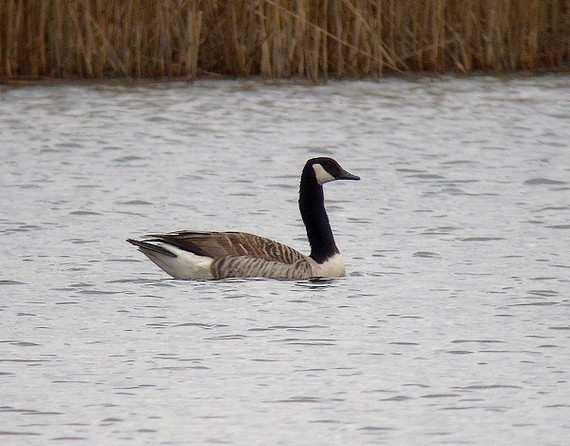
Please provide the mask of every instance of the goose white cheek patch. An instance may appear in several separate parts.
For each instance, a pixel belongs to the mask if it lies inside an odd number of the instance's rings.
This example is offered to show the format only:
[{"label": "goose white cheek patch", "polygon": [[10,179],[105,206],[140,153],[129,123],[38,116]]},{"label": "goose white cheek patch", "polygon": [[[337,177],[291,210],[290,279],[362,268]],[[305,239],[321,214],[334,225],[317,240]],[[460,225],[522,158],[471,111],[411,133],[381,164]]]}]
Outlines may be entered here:
[{"label": "goose white cheek patch", "polygon": [[335,179],[332,175],[325,170],[322,165],[317,163],[318,164],[313,164],[313,168],[315,173],[316,179],[319,185],[332,181],[336,180]]}]

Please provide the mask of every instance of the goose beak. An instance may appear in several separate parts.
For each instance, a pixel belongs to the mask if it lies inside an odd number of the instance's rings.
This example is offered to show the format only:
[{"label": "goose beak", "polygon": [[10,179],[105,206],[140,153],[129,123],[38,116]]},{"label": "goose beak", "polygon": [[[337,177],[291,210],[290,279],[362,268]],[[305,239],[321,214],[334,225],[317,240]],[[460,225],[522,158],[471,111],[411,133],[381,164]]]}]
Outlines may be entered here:
[{"label": "goose beak", "polygon": [[360,180],[360,177],[352,174],[345,170],[343,170],[340,175],[335,178],[338,180]]}]

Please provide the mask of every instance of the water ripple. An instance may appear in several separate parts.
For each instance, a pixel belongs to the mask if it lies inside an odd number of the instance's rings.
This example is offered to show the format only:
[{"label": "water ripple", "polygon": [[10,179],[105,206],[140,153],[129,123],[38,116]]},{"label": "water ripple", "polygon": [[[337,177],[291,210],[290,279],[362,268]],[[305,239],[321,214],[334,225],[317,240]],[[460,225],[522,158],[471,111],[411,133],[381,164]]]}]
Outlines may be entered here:
[{"label": "water ripple", "polygon": [[[568,76],[385,79],[380,82],[331,82],[322,86],[253,81],[44,84],[22,87],[5,86],[0,99],[4,196],[0,230],[5,255],[0,258],[0,331],[3,443],[169,443],[296,444],[495,444],[528,443],[561,444],[568,435],[569,329],[569,175]],[[330,221],[348,273],[343,279],[296,282],[234,279],[206,282],[171,280],[124,240],[142,233],[182,229],[246,231],[279,240],[309,254],[310,250],[297,206],[300,169],[307,158],[327,154],[363,179],[357,183],[324,185]]]}]

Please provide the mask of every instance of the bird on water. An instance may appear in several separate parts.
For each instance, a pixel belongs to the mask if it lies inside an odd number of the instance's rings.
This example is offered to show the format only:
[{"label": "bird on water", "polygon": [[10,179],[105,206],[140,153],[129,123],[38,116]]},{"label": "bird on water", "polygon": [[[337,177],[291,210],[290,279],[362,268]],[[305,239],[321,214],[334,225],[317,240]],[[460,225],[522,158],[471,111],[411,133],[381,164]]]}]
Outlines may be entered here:
[{"label": "bird on water", "polygon": [[340,277],[345,275],[344,261],[335,242],[324,204],[323,184],[339,180],[359,180],[359,177],[346,171],[332,158],[320,157],[307,160],[301,175],[299,198],[299,208],[312,252],[307,256],[288,246],[273,240],[243,232],[219,232],[181,231],[143,235],[142,240],[126,239],[134,245],[155,264],[176,279],[220,279],[234,277],[260,277],[295,280],[303,279]]}]

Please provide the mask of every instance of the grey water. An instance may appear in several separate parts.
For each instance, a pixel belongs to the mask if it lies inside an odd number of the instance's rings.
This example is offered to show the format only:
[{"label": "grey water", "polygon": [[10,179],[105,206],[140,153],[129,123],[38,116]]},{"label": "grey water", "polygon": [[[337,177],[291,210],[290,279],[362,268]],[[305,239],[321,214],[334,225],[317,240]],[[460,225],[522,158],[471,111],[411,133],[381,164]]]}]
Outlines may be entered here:
[{"label": "grey water", "polygon": [[[570,435],[570,78],[565,74],[503,80],[491,77],[339,82],[318,86],[240,81],[203,81],[195,83],[4,86],[0,94],[0,443],[14,445],[76,444],[149,445],[224,444],[232,445],[463,444],[568,445]],[[146,233],[184,229],[250,231],[309,252],[297,206],[298,178],[306,158],[330,155],[363,180],[324,186],[328,212],[348,272],[345,278],[327,281],[232,280],[201,282],[172,280],[123,240]]]}]

